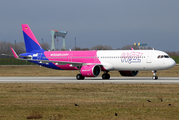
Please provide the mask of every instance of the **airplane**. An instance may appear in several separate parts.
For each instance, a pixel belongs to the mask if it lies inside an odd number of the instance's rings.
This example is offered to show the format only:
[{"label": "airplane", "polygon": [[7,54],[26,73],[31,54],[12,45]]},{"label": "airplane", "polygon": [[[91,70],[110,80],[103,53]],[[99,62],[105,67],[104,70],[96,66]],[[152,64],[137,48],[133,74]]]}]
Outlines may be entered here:
[{"label": "airplane", "polygon": [[110,79],[110,74],[107,72],[114,71],[119,71],[119,73],[123,76],[136,76],[139,72],[140,71],[152,71],[153,75],[152,79],[157,80],[159,76],[156,76],[156,72],[159,70],[164,70],[169,69],[175,66],[176,64],[174,60],[166,53],[162,51],[156,50],[100,50],[78,51],[45,51],[41,46],[28,25],[29,24],[22,24],[22,28],[24,39],[26,49],[26,53],[23,53],[19,55],[18,56],[12,47],[11,48],[11,49],[15,58],[21,60],[25,60],[48,68],[60,70],[79,70],[80,74],[77,74],[76,77],[77,80],[82,80],[86,78],[84,77],[95,77],[99,76],[101,72],[105,72],[102,75],[102,79]]}]

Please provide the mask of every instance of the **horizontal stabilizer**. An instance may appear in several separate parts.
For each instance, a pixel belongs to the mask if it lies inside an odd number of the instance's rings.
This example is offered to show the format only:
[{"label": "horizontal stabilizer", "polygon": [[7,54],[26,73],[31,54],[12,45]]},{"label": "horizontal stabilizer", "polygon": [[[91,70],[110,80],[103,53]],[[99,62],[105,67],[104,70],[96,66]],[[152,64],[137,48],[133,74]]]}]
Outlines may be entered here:
[{"label": "horizontal stabilizer", "polygon": [[4,54],[0,54],[3,56],[7,56],[14,57],[14,55]]}]

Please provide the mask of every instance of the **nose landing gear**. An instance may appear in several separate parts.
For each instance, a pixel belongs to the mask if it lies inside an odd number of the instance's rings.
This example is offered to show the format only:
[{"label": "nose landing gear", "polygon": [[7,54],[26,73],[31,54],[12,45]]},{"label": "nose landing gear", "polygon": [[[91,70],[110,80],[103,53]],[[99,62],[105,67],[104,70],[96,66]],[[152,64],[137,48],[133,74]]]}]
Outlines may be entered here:
[{"label": "nose landing gear", "polygon": [[152,79],[155,80],[159,79],[158,78],[158,76],[156,76],[156,72],[158,71],[154,70],[152,71],[153,75]]}]

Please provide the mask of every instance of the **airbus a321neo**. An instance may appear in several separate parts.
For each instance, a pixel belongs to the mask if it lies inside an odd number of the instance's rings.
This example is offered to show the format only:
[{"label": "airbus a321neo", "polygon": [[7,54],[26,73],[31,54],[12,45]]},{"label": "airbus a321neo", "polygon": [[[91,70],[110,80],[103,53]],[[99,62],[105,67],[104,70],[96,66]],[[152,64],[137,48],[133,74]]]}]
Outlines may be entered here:
[{"label": "airbus a321neo", "polygon": [[86,77],[95,77],[99,75],[100,75],[101,71],[105,72],[102,75],[102,79],[110,79],[110,74],[107,72],[117,70],[123,76],[135,76],[137,75],[139,71],[152,71],[153,75],[152,79],[158,79],[157,75],[156,77],[156,72],[159,70],[164,70],[169,69],[175,66],[175,61],[171,58],[170,58],[168,54],[162,51],[156,50],[102,50],[80,51],[45,51],[45,50],[41,48],[41,46],[32,32],[28,24],[22,24],[22,27],[25,44],[26,49],[26,53],[23,53],[18,56],[11,46],[11,49],[16,59],[24,60],[46,67],[59,70],[79,70],[80,74],[77,74],[76,77],[77,80],[81,80],[85,78]]}]

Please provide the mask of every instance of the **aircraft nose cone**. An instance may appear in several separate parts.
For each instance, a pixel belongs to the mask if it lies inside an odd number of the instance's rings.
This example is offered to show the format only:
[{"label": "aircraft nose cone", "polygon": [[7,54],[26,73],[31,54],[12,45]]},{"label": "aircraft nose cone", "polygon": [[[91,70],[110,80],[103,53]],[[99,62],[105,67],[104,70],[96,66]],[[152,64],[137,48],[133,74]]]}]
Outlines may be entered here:
[{"label": "aircraft nose cone", "polygon": [[173,62],[172,65],[173,67],[177,64],[176,63],[172,58]]},{"label": "aircraft nose cone", "polygon": [[176,64],[176,62],[171,58],[170,62],[168,64],[169,68],[171,68],[175,66]]}]

